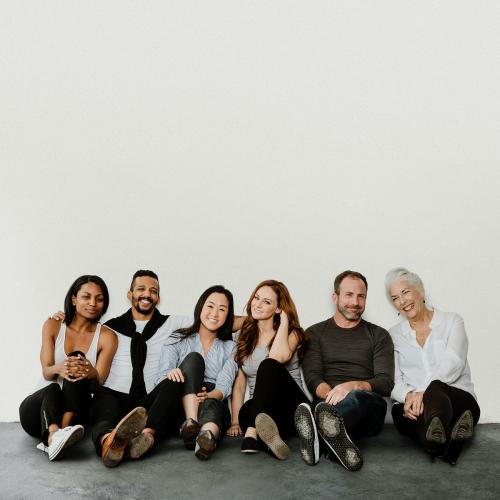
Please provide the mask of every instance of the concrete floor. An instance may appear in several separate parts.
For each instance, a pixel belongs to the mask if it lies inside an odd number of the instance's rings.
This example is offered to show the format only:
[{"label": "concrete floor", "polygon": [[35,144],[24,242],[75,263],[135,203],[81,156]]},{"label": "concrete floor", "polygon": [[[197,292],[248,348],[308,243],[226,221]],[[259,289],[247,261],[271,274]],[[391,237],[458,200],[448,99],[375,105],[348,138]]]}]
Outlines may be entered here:
[{"label": "concrete floor", "polygon": [[457,465],[453,467],[439,460],[433,464],[417,445],[397,434],[392,425],[386,425],[380,436],[359,443],[364,457],[364,466],[361,471],[354,473],[346,471],[339,465],[322,458],[318,465],[311,467],[303,464],[298,451],[298,439],[291,439],[292,456],[287,461],[279,461],[264,452],[253,456],[245,456],[239,452],[240,439],[226,439],[209,462],[201,462],[190,452],[183,448],[179,439],[172,439],[161,444],[153,455],[134,462],[128,460],[114,469],[106,469],[95,455],[89,437],[68,450],[63,460],[51,463],[45,454],[35,449],[36,441],[24,433],[17,423],[0,423],[0,499],[182,499],[186,498],[227,499],[353,499],[432,499],[500,499],[500,424],[487,424],[478,426],[474,439],[464,450]]}]

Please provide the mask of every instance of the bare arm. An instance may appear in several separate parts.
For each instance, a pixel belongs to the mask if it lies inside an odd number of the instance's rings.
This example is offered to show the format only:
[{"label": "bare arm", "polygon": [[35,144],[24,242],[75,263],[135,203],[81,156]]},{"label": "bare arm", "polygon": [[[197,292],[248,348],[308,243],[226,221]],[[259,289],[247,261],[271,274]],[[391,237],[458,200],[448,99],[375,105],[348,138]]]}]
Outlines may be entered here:
[{"label": "bare arm", "polygon": [[68,380],[70,380],[69,374],[65,365],[65,361],[55,364],[55,342],[59,333],[60,325],[59,321],[52,319],[45,320],[42,330],[42,343],[40,355],[40,359],[42,368],[42,374],[45,379],[50,381],[54,380],[59,376]]},{"label": "bare arm", "polygon": [[108,328],[102,325],[98,348],[98,352],[96,364],[96,379],[99,385],[104,384],[109,374],[112,361],[117,349],[118,341],[116,334]]},{"label": "bare arm", "polygon": [[280,324],[277,331],[271,348],[269,354],[269,358],[274,359],[283,364],[289,361],[297,349],[298,345],[298,338],[295,332],[289,333],[288,329],[289,325],[287,314],[283,311],[280,314]]}]

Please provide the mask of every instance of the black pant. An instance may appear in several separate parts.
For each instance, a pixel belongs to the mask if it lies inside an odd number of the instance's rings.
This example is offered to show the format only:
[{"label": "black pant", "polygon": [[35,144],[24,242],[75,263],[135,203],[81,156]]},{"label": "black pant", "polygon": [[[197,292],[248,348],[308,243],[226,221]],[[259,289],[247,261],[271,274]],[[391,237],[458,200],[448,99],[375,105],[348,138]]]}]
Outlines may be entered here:
[{"label": "black pant", "polygon": [[89,408],[91,400],[90,384],[90,380],[83,380],[76,382],[71,382],[64,380],[62,388],[55,382],[37,391],[24,399],[19,408],[20,421],[23,428],[29,435],[41,439],[46,446],[49,432],[48,427],[53,424],[60,426],[63,414],[67,412],[72,412],[75,414],[72,423],[86,424],[89,420]]},{"label": "black pant", "polygon": [[[182,400],[184,395],[199,393],[203,384],[205,365],[203,357],[199,353],[193,352],[187,355],[179,367],[183,373],[185,381],[181,383],[166,379],[161,382],[147,395],[138,399],[134,399],[128,394],[123,393],[104,387],[95,395],[91,408],[92,437],[97,453],[101,455],[101,436],[112,431],[123,416],[138,405],[148,409],[148,416],[146,427],[156,430],[155,438],[160,439],[178,432],[180,424],[184,419]],[[223,403],[215,400],[208,399],[200,406],[199,413],[200,423],[204,423],[207,418],[219,419],[221,428],[228,417],[223,416]],[[226,423],[226,428],[230,425]]]},{"label": "black pant", "polygon": [[457,419],[467,410],[471,411],[473,418],[474,426],[478,422],[480,415],[480,409],[474,397],[466,391],[448,385],[438,380],[433,380],[425,391],[423,397],[424,412],[415,421],[404,417],[404,404],[398,402],[392,406],[392,414],[394,423],[399,432],[420,442],[428,450],[430,445],[425,438],[428,424],[435,417],[439,417],[444,427],[449,441],[439,449],[433,450],[438,452],[445,450],[450,458],[456,460],[460,453],[463,443],[461,442],[449,443],[450,432]]},{"label": "black pant", "polygon": [[296,434],[294,420],[294,413],[298,405],[303,402],[310,404],[311,403],[282,363],[268,357],[260,363],[257,373],[253,397],[244,403],[240,410],[238,418],[240,427],[244,433],[248,427],[255,427],[255,417],[260,413],[266,413],[271,416],[278,426],[281,435],[285,437]]}]

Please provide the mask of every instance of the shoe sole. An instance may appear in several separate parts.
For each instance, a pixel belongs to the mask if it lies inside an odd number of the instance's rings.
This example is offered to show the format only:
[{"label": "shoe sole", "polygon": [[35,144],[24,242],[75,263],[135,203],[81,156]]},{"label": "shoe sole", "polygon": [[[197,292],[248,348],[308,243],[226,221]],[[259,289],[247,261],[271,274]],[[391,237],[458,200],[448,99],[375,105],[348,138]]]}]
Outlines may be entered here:
[{"label": "shoe sole", "polygon": [[315,418],[318,428],[318,433],[343,466],[350,471],[359,471],[364,463],[360,452],[356,445],[350,439],[346,431],[342,416],[337,413],[332,406],[325,403],[319,403],[315,409]]},{"label": "shoe sole", "polygon": [[260,413],[255,420],[257,434],[268,447],[277,459],[284,460],[290,456],[290,450],[287,444],[282,439],[275,421],[268,415],[264,413]]},{"label": "shoe sole", "polygon": [[203,460],[208,460],[211,456],[215,450],[216,446],[216,441],[207,433],[203,432],[197,436],[196,440],[195,455],[198,459]]},{"label": "shoe sole", "polygon": [[295,427],[300,440],[300,448],[301,456],[305,463],[309,465],[316,465],[319,461],[319,440],[316,425],[309,405],[302,403],[297,408],[294,415]]},{"label": "shoe sole", "polygon": [[67,441],[61,441],[58,447],[52,455],[49,454],[49,460],[52,461],[61,458],[63,451],[82,439],[84,435],[84,428],[80,425],[75,425],[73,431],[69,435]]},{"label": "shoe sole", "polygon": [[439,417],[433,417],[431,421],[428,426],[426,433],[426,441],[430,443],[441,445],[446,443],[446,433],[443,425]]},{"label": "shoe sole", "polygon": [[450,441],[464,441],[468,440],[472,438],[474,425],[473,422],[473,418],[472,414],[470,410],[466,410],[457,420],[451,432],[450,437]]},{"label": "shoe sole", "polygon": [[140,432],[142,433],[135,437],[131,441],[128,449],[128,456],[133,459],[137,459],[141,457],[149,451],[152,447],[154,443],[154,439],[152,435],[148,432],[149,433]]},{"label": "shoe sole", "polygon": [[193,422],[183,428],[181,426],[180,436],[183,440],[185,448],[189,450],[194,450],[196,443],[196,437],[200,431],[200,426],[197,422],[193,421]]},{"label": "shoe sole", "polygon": [[127,414],[117,425],[113,431],[115,433],[111,443],[108,448],[105,455],[102,456],[102,461],[106,467],[114,467],[118,465],[123,458],[125,449],[132,439],[142,432],[146,424],[147,418],[147,411],[142,407],[137,407]]}]

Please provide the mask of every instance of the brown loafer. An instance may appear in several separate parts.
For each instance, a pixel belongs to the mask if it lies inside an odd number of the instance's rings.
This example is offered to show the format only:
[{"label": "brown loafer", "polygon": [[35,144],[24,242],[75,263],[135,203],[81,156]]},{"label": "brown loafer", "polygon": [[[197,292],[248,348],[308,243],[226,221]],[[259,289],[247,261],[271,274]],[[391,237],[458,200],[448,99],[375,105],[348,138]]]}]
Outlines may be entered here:
[{"label": "brown loafer", "polygon": [[146,425],[147,417],[147,413],[144,407],[137,407],[127,414],[117,425],[102,443],[102,460],[105,466],[110,467],[114,467],[118,465],[123,458],[126,447],[132,439],[140,434]]},{"label": "brown loafer", "polygon": [[198,422],[188,417],[184,422],[181,427],[180,432],[180,437],[183,439],[185,447],[190,450],[195,450],[195,440],[200,430],[200,426]]},{"label": "brown loafer", "polygon": [[154,438],[152,433],[148,432],[141,432],[138,436],[134,437],[131,441],[128,450],[128,456],[133,459],[138,459],[149,451],[152,447],[154,443]]}]

